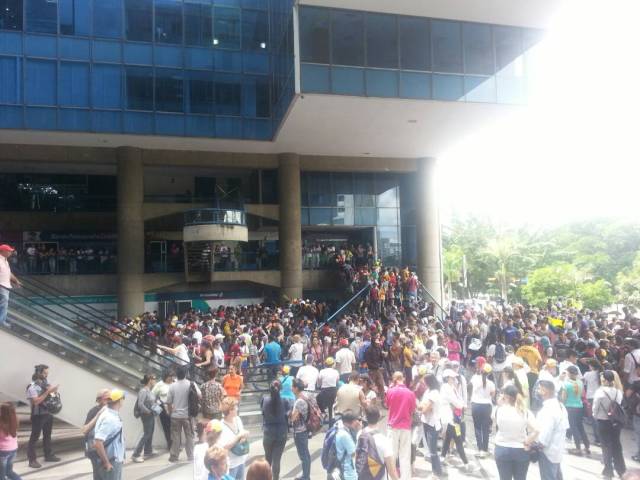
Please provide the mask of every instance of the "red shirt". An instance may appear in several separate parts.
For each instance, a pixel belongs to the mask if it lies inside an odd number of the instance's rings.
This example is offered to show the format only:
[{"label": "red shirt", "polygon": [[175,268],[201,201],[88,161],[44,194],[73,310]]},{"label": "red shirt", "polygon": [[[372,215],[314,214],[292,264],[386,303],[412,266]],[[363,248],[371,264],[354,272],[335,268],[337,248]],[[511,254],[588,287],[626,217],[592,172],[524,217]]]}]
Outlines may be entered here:
[{"label": "red shirt", "polygon": [[413,414],[416,409],[416,396],[412,391],[403,384],[399,384],[389,389],[386,394],[386,402],[388,406],[388,424],[391,428],[405,430],[411,430],[412,424],[412,418]]}]

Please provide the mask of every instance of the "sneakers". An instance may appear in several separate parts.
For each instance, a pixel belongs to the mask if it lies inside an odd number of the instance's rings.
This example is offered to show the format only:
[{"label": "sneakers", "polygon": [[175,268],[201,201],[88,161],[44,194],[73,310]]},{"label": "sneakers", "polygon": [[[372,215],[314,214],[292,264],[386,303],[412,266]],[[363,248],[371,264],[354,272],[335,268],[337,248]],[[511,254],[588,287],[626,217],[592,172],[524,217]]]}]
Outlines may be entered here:
[{"label": "sneakers", "polygon": [[60,458],[54,455],[52,455],[48,457],[45,457],[45,462],[60,462],[61,460]]},{"label": "sneakers", "polygon": [[136,463],[142,463],[146,460],[143,457],[139,456],[135,457],[132,457],[132,461]]},{"label": "sneakers", "polygon": [[42,465],[38,462],[35,460],[31,461],[29,461],[29,467],[31,468],[38,469],[42,467]]}]

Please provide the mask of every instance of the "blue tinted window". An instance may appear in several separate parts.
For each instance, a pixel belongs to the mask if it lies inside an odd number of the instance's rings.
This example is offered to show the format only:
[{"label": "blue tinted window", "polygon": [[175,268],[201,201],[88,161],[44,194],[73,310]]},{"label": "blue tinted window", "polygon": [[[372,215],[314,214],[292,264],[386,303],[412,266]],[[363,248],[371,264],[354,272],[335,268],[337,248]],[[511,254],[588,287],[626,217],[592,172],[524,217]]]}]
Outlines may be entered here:
[{"label": "blue tinted window", "polygon": [[263,11],[243,10],[242,15],[242,35],[243,39],[242,44],[243,50],[248,51],[264,51],[267,49],[268,33],[268,20],[267,13]]},{"label": "blue tinted window", "polygon": [[107,111],[93,111],[93,129],[97,132],[102,132],[117,133],[122,131],[122,116],[121,112]]},{"label": "blue tinted window", "polygon": [[498,73],[512,75],[516,75],[518,68],[517,61],[522,53],[522,48],[521,33],[520,29],[513,27],[496,26],[494,29],[495,44]]},{"label": "blue tinted window", "polygon": [[463,89],[463,77],[456,75],[447,75],[433,74],[433,98],[437,100],[441,100],[456,101],[462,98],[464,94]]},{"label": "blue tinted window", "polygon": [[216,112],[221,115],[240,115],[241,111],[241,102],[242,94],[241,77],[236,75],[218,75],[216,78],[215,90],[216,106]]},{"label": "blue tinted window", "polygon": [[89,64],[85,63],[69,62],[61,62],[59,68],[58,101],[61,106],[66,106],[89,107]]},{"label": "blue tinted window", "polygon": [[418,70],[431,70],[431,51],[430,44],[429,23],[428,19],[411,17],[399,17],[400,65],[401,69]]},{"label": "blue tinted window", "polygon": [[95,2],[93,7],[94,25],[94,35],[99,37],[118,38],[122,37],[122,7],[121,0],[100,0]]},{"label": "blue tinted window", "polygon": [[223,138],[242,138],[243,133],[242,130],[242,118],[224,117],[216,117],[215,124],[216,135]]},{"label": "blue tinted window", "polygon": [[266,140],[270,139],[272,135],[271,130],[271,121],[267,119],[243,119],[243,137],[247,139],[260,140]]},{"label": "blue tinted window", "polygon": [[398,97],[398,84],[397,71],[381,70],[366,70],[366,90],[368,96],[385,97]]},{"label": "blue tinted window", "polygon": [[309,223],[312,225],[332,225],[332,208],[309,208]]},{"label": "blue tinted window", "polygon": [[90,112],[88,110],[60,109],[58,113],[58,128],[62,130],[73,131],[86,131],[90,128],[91,120]]},{"label": "blue tinted window", "polygon": [[156,69],[155,84],[155,107],[157,111],[174,112],[181,112],[184,110],[183,105],[183,83],[182,70]]},{"label": "blue tinted window", "polygon": [[126,108],[133,110],[153,110],[153,74],[151,68],[139,67],[126,67]]},{"label": "blue tinted window", "polygon": [[151,42],[153,38],[152,32],[153,26],[153,9],[152,0],[125,0],[125,22],[126,28],[125,32],[127,40],[138,41],[144,41]]},{"label": "blue tinted window", "polygon": [[364,95],[364,73],[363,69],[342,67],[332,67],[332,87],[333,93],[349,95]]},{"label": "blue tinted window", "polygon": [[9,104],[16,104],[21,102],[20,86],[22,85],[21,74],[21,59],[14,57],[0,57],[0,103]]},{"label": "blue tinted window", "polygon": [[300,22],[300,53],[302,62],[322,63],[326,64],[330,63],[329,31],[330,15],[330,9],[307,7],[306,6],[301,8],[299,20]]},{"label": "blue tinted window", "polygon": [[213,44],[219,48],[232,49],[240,49],[241,45],[240,28],[240,10],[233,8],[216,7],[214,13],[214,39]]},{"label": "blue tinted window", "polygon": [[371,67],[388,68],[398,68],[398,36],[396,16],[382,14],[368,13],[366,17],[367,41],[367,65]]},{"label": "blue tinted window", "polygon": [[212,76],[210,72],[206,72],[190,71],[188,75],[186,86],[187,90],[187,111],[190,113],[210,114],[214,112],[214,86]]},{"label": "blue tinted window", "polygon": [[120,62],[122,55],[121,44],[116,42],[108,41],[93,41],[93,57],[94,61],[115,62]]},{"label": "blue tinted window", "polygon": [[196,0],[186,0],[184,6],[185,42],[187,45],[202,46],[211,46],[213,38],[212,25],[213,27],[212,8],[210,1]]},{"label": "blue tinted window", "polygon": [[156,40],[162,43],[181,44],[183,40],[182,37],[182,0],[155,0],[155,22]]},{"label": "blue tinted window", "polygon": [[172,114],[156,114],[155,119],[155,133],[158,135],[163,135],[184,136],[184,116]]},{"label": "blue tinted window", "polygon": [[400,97],[406,98],[427,99],[431,97],[431,75],[427,73],[409,72],[400,72]]},{"label": "blue tinted window", "polygon": [[397,208],[378,208],[377,223],[379,225],[398,225],[398,220],[397,216],[398,210]]},{"label": "blue tinted window", "polygon": [[254,117],[270,117],[270,105],[269,82],[267,77],[259,77],[245,76],[243,80],[243,91],[242,112],[243,116]]},{"label": "blue tinted window", "polygon": [[57,127],[57,111],[53,108],[42,108],[33,107],[29,108],[26,108],[26,127],[30,129],[51,130],[55,130]]},{"label": "blue tinted window", "polygon": [[431,34],[433,49],[433,70],[440,72],[462,73],[463,69],[462,58],[462,45],[461,24],[458,22],[431,20]]},{"label": "blue tinted window", "polygon": [[91,94],[92,98],[92,104],[94,108],[110,108],[117,109],[122,108],[122,71],[120,66],[112,65],[108,65],[94,64],[92,70]]},{"label": "blue tinted window", "polygon": [[355,225],[376,225],[376,208],[367,208],[361,207],[355,209]]},{"label": "blue tinted window", "polygon": [[215,136],[214,121],[213,117],[207,116],[186,116],[186,123],[185,127],[186,135],[190,136],[194,136],[209,137]]},{"label": "blue tinted window", "polygon": [[164,46],[156,45],[154,49],[154,61],[156,65],[179,68],[183,66],[183,48],[175,46]]},{"label": "blue tinted window", "polygon": [[56,105],[57,84],[56,71],[56,62],[43,60],[27,60],[26,64],[25,85],[25,102],[29,105]]},{"label": "blue tinted window", "polygon": [[386,265],[398,265],[400,261],[400,250],[401,246],[399,233],[397,227],[392,227],[386,226],[377,228],[377,237],[378,254],[382,262]]},{"label": "blue tinted window", "polygon": [[50,33],[57,34],[57,2],[52,2],[49,0],[26,0],[25,3],[26,25],[26,30],[29,32]]},{"label": "blue tinted window", "polygon": [[90,56],[90,43],[88,39],[71,38],[67,37],[61,37],[59,40],[59,54],[61,58],[70,59],[89,60]]},{"label": "blue tinted window", "polygon": [[479,102],[496,102],[496,88],[495,77],[488,77],[466,76],[464,82],[466,97],[466,101]]},{"label": "blue tinted window", "polygon": [[22,30],[23,25],[22,14],[23,16],[22,0],[0,0],[0,29],[11,30]]},{"label": "blue tinted window", "polygon": [[303,92],[316,93],[329,93],[330,89],[330,67],[321,65],[303,64],[301,66],[301,84]]},{"label": "blue tinted window", "polygon": [[491,27],[488,25],[464,23],[463,28],[465,69],[466,73],[491,75],[495,72]]},{"label": "blue tinted window", "polygon": [[331,12],[332,22],[332,63],[339,65],[350,65],[359,66],[364,65],[364,18],[361,12],[344,11],[336,10]]},{"label": "blue tinted window", "polygon": [[24,112],[22,106],[19,107],[3,106],[0,105],[0,128],[23,128],[24,122]]},{"label": "blue tinted window", "polygon": [[152,59],[153,47],[151,44],[129,43],[124,43],[124,59],[125,63],[134,64],[152,64]]},{"label": "blue tinted window", "polygon": [[126,112],[124,115],[124,133],[154,134],[154,114],[150,113],[132,112]]},{"label": "blue tinted window", "polygon": [[59,0],[59,15],[60,33],[64,35],[71,35],[88,36],[91,32],[91,0]]},{"label": "blue tinted window", "polygon": [[56,57],[57,49],[57,37],[48,35],[24,35],[25,53],[30,56],[49,57],[53,58]]},{"label": "blue tinted window", "polygon": [[22,41],[23,37],[21,33],[16,32],[0,31],[0,54],[15,55],[22,55],[23,51],[23,43]]}]

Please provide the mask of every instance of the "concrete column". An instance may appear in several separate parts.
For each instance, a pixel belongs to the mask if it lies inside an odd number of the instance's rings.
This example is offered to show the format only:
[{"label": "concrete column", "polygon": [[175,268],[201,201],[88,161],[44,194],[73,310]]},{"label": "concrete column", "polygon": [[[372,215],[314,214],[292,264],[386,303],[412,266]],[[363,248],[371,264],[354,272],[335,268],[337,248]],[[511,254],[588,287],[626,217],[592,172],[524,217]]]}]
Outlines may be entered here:
[{"label": "concrete column", "polygon": [[127,147],[119,147],[117,151],[117,214],[118,236],[118,317],[138,315],[144,311],[144,228],[143,207],[144,195],[142,149]]},{"label": "concrete column", "polygon": [[437,163],[435,158],[420,158],[418,162],[418,169],[416,195],[417,225],[417,271],[419,279],[433,297],[442,305],[443,299],[442,263],[441,254],[442,249],[441,242],[441,228],[439,214],[438,198]]},{"label": "concrete column", "polygon": [[303,289],[302,270],[301,209],[300,162],[298,154],[286,153],[279,156],[278,190],[279,194],[279,239],[281,286],[281,294],[291,299],[296,298],[301,298]]}]

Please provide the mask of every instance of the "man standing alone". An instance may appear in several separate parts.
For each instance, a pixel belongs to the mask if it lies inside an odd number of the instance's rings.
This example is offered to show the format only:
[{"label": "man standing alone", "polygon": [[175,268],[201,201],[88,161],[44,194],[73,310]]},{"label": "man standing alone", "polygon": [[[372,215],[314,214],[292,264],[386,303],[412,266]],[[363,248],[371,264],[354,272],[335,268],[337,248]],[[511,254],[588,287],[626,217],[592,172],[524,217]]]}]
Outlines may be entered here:
[{"label": "man standing alone", "polygon": [[[182,434],[184,431],[186,453],[188,461],[193,461],[194,436],[192,419],[189,414],[189,398],[192,382],[186,379],[187,368],[184,365],[177,368],[177,381],[170,385],[167,400],[168,408],[171,418],[171,443],[169,461],[173,463],[177,462],[179,457],[182,445]],[[194,383],[194,387],[199,397],[201,395],[198,388]]]},{"label": "man standing alone", "polygon": [[9,296],[10,291],[14,285],[19,287],[21,284],[19,280],[12,274],[8,259],[12,256],[15,251],[11,246],[4,244],[0,246],[0,326],[7,324],[7,319]]}]

